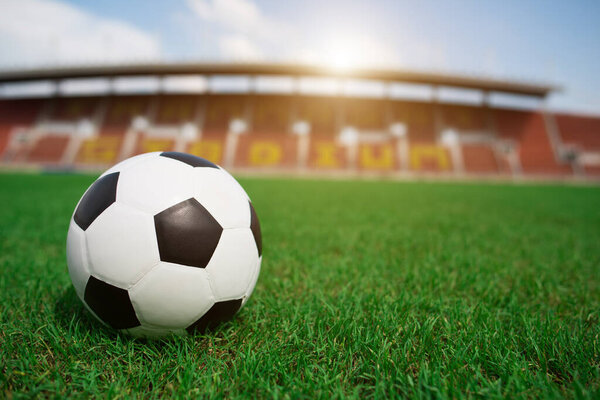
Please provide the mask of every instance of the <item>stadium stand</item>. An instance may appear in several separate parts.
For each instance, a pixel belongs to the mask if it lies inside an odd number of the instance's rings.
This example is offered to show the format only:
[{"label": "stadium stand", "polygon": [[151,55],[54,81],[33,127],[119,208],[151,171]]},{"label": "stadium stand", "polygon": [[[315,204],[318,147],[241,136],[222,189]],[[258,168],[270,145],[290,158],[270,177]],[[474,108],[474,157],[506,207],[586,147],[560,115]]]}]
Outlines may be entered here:
[{"label": "stadium stand", "polygon": [[224,134],[228,131],[231,120],[236,119],[245,119],[249,117],[246,114],[246,105],[248,101],[247,96],[237,95],[209,95],[208,98],[204,123],[204,131]]},{"label": "stadium stand", "polygon": [[600,151],[600,117],[596,117],[562,114],[557,114],[556,118],[560,129],[562,142],[568,145],[575,146],[584,151]]},{"label": "stadium stand", "polygon": [[294,114],[297,120],[307,122],[309,129],[309,136],[305,164],[310,170],[337,171],[347,169],[349,166],[348,157],[346,149],[336,138],[343,126],[342,103],[338,97],[324,96],[326,97],[310,96],[303,96],[295,99],[294,108]]},{"label": "stadium stand", "polygon": [[[249,91],[225,93],[211,91],[194,94],[172,94],[159,91],[142,94],[110,93],[73,97],[57,94],[43,98],[0,98],[0,160],[4,166],[30,164],[57,168],[85,167],[102,168],[132,155],[152,151],[188,151],[233,169],[372,173],[444,174],[465,175],[600,178],[600,117],[550,113],[541,109],[528,110],[490,107],[485,101],[479,105],[441,103],[435,99],[421,100],[351,95],[295,92],[280,94]],[[479,80],[475,82],[467,80],[467,87],[527,94],[543,98],[552,88],[517,83]],[[441,78],[447,84],[449,77],[417,76],[434,84]],[[57,71],[56,80],[71,77],[68,72]],[[258,66],[276,75],[278,66]],[[14,79],[0,74],[0,83]],[[454,80],[460,87],[465,81],[459,77]],[[92,71],[101,75],[107,72],[100,69]],[[391,79],[389,73],[380,76],[385,80]],[[399,74],[399,78],[408,79],[412,77]],[[296,69],[284,70],[295,74]]]},{"label": "stadium stand", "polygon": [[559,175],[567,175],[572,173],[572,168],[568,165],[562,164],[557,160],[546,129],[543,116],[540,112],[509,110],[494,110],[495,122],[499,136],[504,139],[508,139],[513,141],[517,144],[520,164],[522,172],[526,174]]},{"label": "stadium stand", "polygon": [[186,148],[187,152],[210,160],[218,164],[224,164],[225,148],[225,135],[223,135],[207,132],[203,132],[201,138],[197,140],[189,142]]},{"label": "stadium stand", "polygon": [[18,155],[11,153],[19,149],[8,149],[10,140],[15,131],[21,129],[28,129],[33,125],[40,114],[44,103],[43,99],[8,99],[0,101],[0,153],[5,161],[18,161]]},{"label": "stadium stand", "polygon": [[392,106],[392,120],[406,124],[407,134],[410,141],[416,141],[434,143],[437,139],[435,124],[434,111],[433,104],[414,102],[395,102]]},{"label": "stadium stand", "polygon": [[240,136],[237,144],[234,167],[266,168],[295,168],[298,164],[298,138],[291,132],[291,100],[289,96],[256,96],[251,106],[250,118],[248,122],[249,128],[248,132]]},{"label": "stadium stand", "polygon": [[596,117],[568,114],[556,114],[556,120],[560,132],[561,140],[572,153],[580,167],[583,169],[583,174],[594,176],[600,176],[600,117]]},{"label": "stadium stand", "polygon": [[37,163],[60,163],[70,140],[69,136],[43,136],[37,140],[27,154],[27,161]]},{"label": "stadium stand", "polygon": [[123,140],[123,135],[116,133],[118,134],[103,134],[97,137],[84,140],[80,148],[75,161],[78,164],[99,166],[106,166],[116,162],[118,158]]},{"label": "stadium stand", "polygon": [[383,100],[367,100],[352,98],[350,99],[345,99],[342,103],[344,119],[344,124],[355,128],[361,131],[381,131],[386,130],[389,123],[389,103]]},{"label": "stadium stand", "polygon": [[133,118],[140,116],[146,116],[149,114],[151,101],[156,99],[154,96],[114,96],[109,99],[109,104],[106,112],[106,116],[103,122],[103,132],[113,132],[116,130],[124,130],[128,128],[132,122]]},{"label": "stadium stand", "polygon": [[311,169],[327,171],[336,170],[343,170],[348,168],[349,164],[346,149],[332,138],[321,138],[315,134],[315,138],[311,138],[308,156],[307,166]]},{"label": "stadium stand", "polygon": [[482,107],[478,107],[461,105],[440,105],[444,126],[464,132],[475,131],[482,132],[488,130],[487,113],[486,109]]},{"label": "stadium stand", "polygon": [[422,142],[411,143],[410,150],[410,170],[418,172],[436,172],[443,173],[452,172],[453,167],[450,154],[449,154],[448,149],[443,146],[435,144]]},{"label": "stadium stand", "polygon": [[398,169],[399,165],[395,140],[389,139],[378,143],[361,143],[358,147],[358,153],[357,160],[359,169],[365,171],[372,171],[391,172]]},{"label": "stadium stand", "polygon": [[54,100],[51,108],[51,112],[47,116],[47,120],[57,121],[74,122],[83,119],[92,119],[100,103],[101,99],[97,97],[74,97],[64,98],[59,97]]},{"label": "stadium stand", "polygon": [[493,148],[485,144],[464,144],[461,149],[463,158],[464,168],[467,173],[484,174],[494,174],[500,172],[500,167]]},{"label": "stadium stand", "polygon": [[153,122],[160,125],[178,125],[194,121],[198,118],[198,111],[201,99],[197,96],[192,95],[176,96],[163,95],[159,97],[156,114]]},{"label": "stadium stand", "polygon": [[307,121],[310,123],[310,133],[312,137],[325,138],[333,139],[340,128],[340,115],[341,105],[339,100],[335,97],[326,97],[304,96],[295,100],[295,113],[298,120]]},{"label": "stadium stand", "polygon": [[77,163],[95,165],[109,164],[143,150],[144,144],[137,144],[139,134],[131,129],[136,118],[148,118],[151,111],[150,106],[155,98],[154,96],[112,96],[104,99],[100,106],[104,108],[98,111],[101,116],[97,122],[98,126],[98,135],[87,138],[82,142],[76,159]]},{"label": "stadium stand", "polygon": [[198,124],[198,120],[201,116],[201,106],[199,96],[177,96],[161,95],[151,100],[146,113],[134,117],[131,128],[136,134],[135,145],[132,154],[138,154],[156,151],[185,151],[187,147],[187,142],[196,138],[198,133],[192,132],[192,137],[184,137],[190,130],[185,127]]}]

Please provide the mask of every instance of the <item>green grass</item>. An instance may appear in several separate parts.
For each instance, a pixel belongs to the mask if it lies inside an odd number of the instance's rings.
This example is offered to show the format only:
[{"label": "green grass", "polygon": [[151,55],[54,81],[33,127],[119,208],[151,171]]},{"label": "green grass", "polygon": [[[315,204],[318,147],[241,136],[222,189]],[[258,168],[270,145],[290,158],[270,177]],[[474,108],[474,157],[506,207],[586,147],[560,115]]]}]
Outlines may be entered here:
[{"label": "green grass", "polygon": [[163,341],[136,340],[104,328],[87,314],[71,286],[65,263],[65,235],[74,204],[94,178],[90,176],[48,175],[0,175],[0,397],[43,397],[100,395],[104,397],[272,397],[283,398],[380,397],[600,398],[600,188],[567,186],[245,179],[241,181],[253,199],[263,228],[264,256],[261,276],[250,302],[233,321],[204,336],[174,338]]}]

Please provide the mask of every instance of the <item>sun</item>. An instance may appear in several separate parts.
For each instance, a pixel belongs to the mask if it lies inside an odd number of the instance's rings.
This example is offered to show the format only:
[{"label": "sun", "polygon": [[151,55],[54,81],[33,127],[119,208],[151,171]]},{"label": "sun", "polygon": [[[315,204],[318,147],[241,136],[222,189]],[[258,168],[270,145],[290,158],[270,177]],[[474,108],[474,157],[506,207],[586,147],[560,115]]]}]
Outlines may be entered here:
[{"label": "sun", "polygon": [[354,41],[348,36],[336,36],[327,42],[322,53],[322,61],[323,65],[329,68],[340,71],[347,71],[361,67],[363,63],[360,53],[355,41]]}]

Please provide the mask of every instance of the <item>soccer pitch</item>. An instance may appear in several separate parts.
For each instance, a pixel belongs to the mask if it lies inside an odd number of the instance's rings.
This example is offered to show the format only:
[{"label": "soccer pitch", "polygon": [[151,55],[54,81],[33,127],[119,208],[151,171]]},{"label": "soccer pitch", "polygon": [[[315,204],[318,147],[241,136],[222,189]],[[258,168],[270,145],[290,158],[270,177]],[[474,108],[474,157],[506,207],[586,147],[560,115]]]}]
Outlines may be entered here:
[{"label": "soccer pitch", "polygon": [[600,188],[575,186],[256,179],[241,179],[260,217],[264,244],[262,271],[253,296],[234,320],[203,336],[175,338],[161,341],[136,340],[104,328],[88,314],[72,288],[65,262],[65,236],[75,203],[95,177],[87,175],[1,175],[0,185],[0,397],[40,396],[163,397],[280,397],[287,398],[376,397],[422,397],[599,398],[600,392]]}]

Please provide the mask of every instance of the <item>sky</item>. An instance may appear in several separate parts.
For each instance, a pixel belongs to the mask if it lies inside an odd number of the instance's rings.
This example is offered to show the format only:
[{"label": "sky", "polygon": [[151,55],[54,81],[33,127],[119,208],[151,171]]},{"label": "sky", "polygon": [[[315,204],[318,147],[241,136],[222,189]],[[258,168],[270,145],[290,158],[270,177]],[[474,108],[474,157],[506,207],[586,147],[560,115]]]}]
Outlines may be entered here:
[{"label": "sky", "polygon": [[549,106],[554,109],[600,114],[600,1],[542,1],[524,0],[482,1],[326,0],[61,0],[0,0],[0,68],[11,68],[90,63],[111,63],[157,61],[236,61],[295,62],[327,65],[339,68],[365,67],[413,69],[556,84],[565,89],[549,98]]}]

